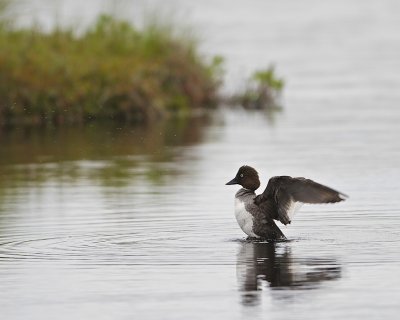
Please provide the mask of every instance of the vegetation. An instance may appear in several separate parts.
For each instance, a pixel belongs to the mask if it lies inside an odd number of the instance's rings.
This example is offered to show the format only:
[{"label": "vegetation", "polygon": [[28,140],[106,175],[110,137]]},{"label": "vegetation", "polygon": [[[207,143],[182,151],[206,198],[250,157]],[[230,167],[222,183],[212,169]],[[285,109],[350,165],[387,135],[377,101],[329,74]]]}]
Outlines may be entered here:
[{"label": "vegetation", "polygon": [[221,59],[218,57],[208,63],[198,52],[196,41],[189,37],[179,37],[170,26],[151,23],[141,30],[129,23],[107,15],[99,16],[95,24],[79,36],[72,30],[57,28],[50,32],[43,32],[40,28],[26,29],[15,28],[4,20],[0,25],[0,124],[26,123],[53,124],[68,122],[82,122],[94,119],[115,119],[130,122],[148,122],[174,112],[186,112],[194,108],[208,107],[217,104],[217,90],[220,83]]},{"label": "vegetation", "polygon": [[280,108],[278,103],[280,94],[283,88],[284,84],[284,80],[276,76],[275,70],[274,66],[271,66],[265,70],[260,70],[253,73],[248,82],[245,92],[236,97],[237,101],[246,108],[253,109],[273,109]]},{"label": "vegetation", "polygon": [[[217,56],[208,61],[200,55],[194,37],[178,35],[173,25],[159,24],[154,16],[152,22],[139,29],[132,24],[109,15],[101,15],[94,24],[81,34],[71,29],[58,27],[48,33],[37,27],[27,29],[15,28],[7,11],[11,0],[0,0],[0,126],[25,123],[32,124],[55,124],[84,122],[95,119],[112,119],[127,122],[147,123],[174,113],[189,113],[192,109],[216,106],[220,101],[217,92],[221,83],[223,58]],[[276,108],[284,82],[277,77],[273,66],[265,70],[256,71],[249,79],[245,91],[226,100],[240,104],[249,109]]]}]

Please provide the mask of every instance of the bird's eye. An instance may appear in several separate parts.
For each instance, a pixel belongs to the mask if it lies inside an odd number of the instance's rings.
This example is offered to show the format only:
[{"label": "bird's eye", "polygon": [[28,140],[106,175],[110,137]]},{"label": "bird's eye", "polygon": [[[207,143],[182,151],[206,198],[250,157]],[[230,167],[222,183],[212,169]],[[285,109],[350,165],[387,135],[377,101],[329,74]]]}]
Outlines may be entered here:
[{"label": "bird's eye", "polygon": [[243,178],[243,174],[240,174],[240,177]]}]

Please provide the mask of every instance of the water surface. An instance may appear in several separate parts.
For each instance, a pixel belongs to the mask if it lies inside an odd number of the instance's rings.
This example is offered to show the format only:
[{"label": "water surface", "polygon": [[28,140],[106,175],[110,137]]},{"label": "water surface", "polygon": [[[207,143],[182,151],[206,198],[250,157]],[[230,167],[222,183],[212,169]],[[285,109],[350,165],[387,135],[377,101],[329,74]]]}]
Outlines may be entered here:
[{"label": "water surface", "polygon": [[[0,133],[0,304],[4,319],[249,319],[310,319],[310,314],[319,319],[373,319],[396,318],[399,312],[400,218],[398,201],[400,186],[400,92],[400,63],[399,7],[396,1],[327,1],[323,5],[316,1],[290,2],[252,1],[241,4],[222,1],[186,4],[207,38],[204,51],[227,54],[232,88],[239,80],[238,73],[275,60],[287,80],[283,112],[270,114],[225,108],[206,117],[168,121],[149,128],[112,125],[92,125],[88,127],[47,130],[20,128]],[[291,225],[281,229],[291,241],[273,244],[247,242],[233,217],[233,197],[237,187],[224,185],[242,164],[252,165],[259,170],[263,189],[270,176],[283,174],[308,177],[351,195],[346,202],[334,205],[304,206]]]}]

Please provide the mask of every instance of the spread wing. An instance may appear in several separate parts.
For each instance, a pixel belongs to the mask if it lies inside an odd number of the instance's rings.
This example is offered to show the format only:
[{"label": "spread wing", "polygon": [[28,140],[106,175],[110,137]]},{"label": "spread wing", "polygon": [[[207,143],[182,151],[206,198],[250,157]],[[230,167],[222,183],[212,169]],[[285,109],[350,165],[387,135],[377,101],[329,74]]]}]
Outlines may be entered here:
[{"label": "spread wing", "polygon": [[[318,203],[330,203],[339,202],[345,200],[346,195],[328,187],[305,178],[294,178],[287,176],[278,176],[270,179],[264,192],[255,199],[256,203],[261,207],[267,209],[266,214],[269,214],[272,218],[280,221],[285,225],[291,222],[291,220],[294,214],[303,203],[317,204]],[[274,209],[272,211],[272,203]],[[269,205],[264,205],[269,202]]]}]

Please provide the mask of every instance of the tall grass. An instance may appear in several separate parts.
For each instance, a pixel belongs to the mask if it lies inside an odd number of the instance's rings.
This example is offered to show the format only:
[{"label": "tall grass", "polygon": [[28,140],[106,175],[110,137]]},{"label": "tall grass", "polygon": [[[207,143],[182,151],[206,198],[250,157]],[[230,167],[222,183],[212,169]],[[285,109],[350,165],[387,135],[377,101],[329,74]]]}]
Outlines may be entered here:
[{"label": "tall grass", "polygon": [[154,120],[174,111],[187,111],[193,108],[207,107],[216,104],[219,81],[219,59],[208,62],[199,54],[196,42],[191,38],[176,37],[172,27],[150,23],[140,30],[127,21],[123,21],[107,15],[103,15],[86,31],[78,36],[72,29],[57,28],[50,32],[43,32],[39,28],[25,29],[14,28],[5,23],[0,24],[0,123],[7,124],[26,122],[43,124],[48,123],[81,122],[93,119],[113,119],[143,122]]},{"label": "tall grass", "polygon": [[247,87],[244,92],[234,97],[234,101],[240,104],[247,109],[257,109],[280,110],[281,106],[279,102],[281,93],[285,83],[283,79],[278,77],[275,71],[275,67],[272,65],[267,68],[268,69],[256,70],[248,80]]}]

